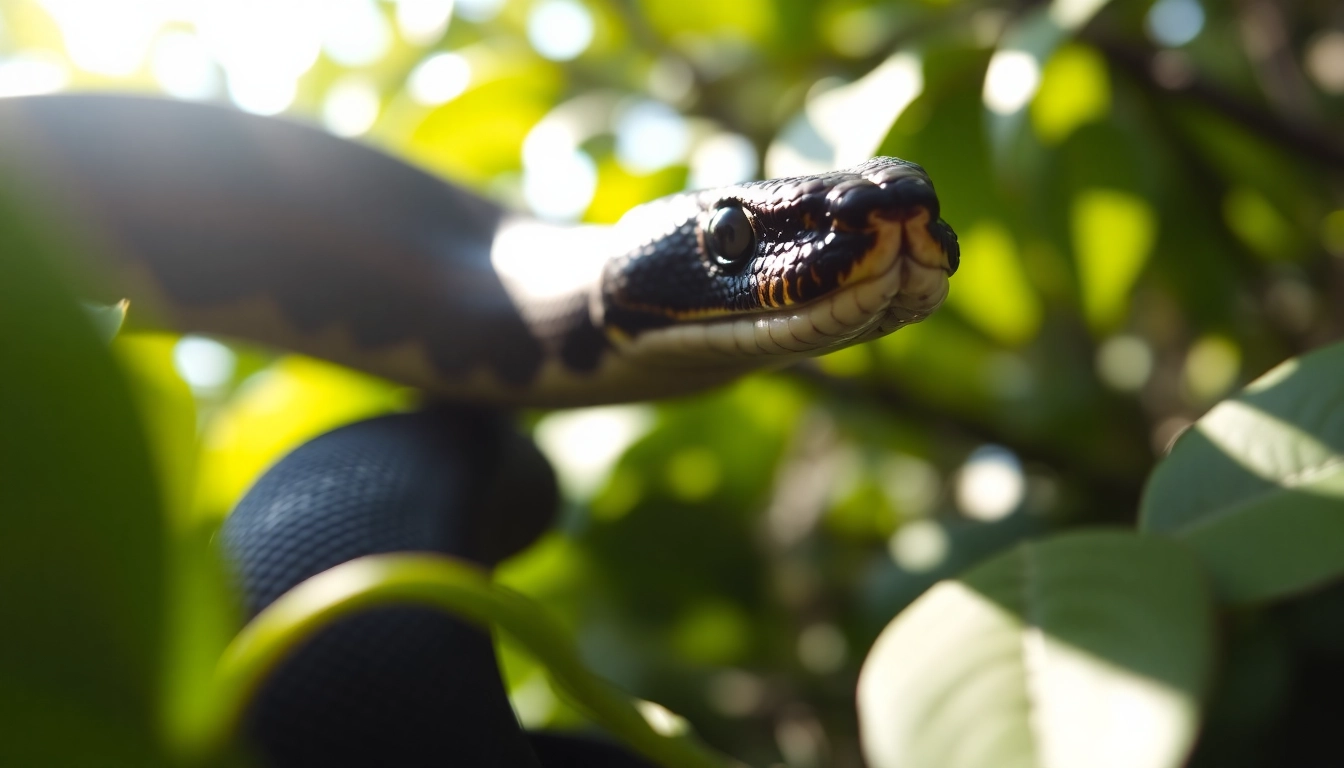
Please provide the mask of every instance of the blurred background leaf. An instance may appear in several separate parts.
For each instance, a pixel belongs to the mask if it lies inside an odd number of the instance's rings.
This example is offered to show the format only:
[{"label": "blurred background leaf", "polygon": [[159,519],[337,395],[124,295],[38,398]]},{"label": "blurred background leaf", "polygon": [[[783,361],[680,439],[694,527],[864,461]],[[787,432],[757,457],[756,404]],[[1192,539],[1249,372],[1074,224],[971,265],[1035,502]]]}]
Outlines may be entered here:
[{"label": "blurred background leaf", "polygon": [[0,721],[5,724],[0,746],[0,763],[19,765],[164,765],[158,730],[164,612],[164,522],[149,455],[127,388],[106,348],[106,324],[88,314],[63,287],[51,268],[53,246],[34,234],[8,199],[0,200],[0,253],[4,254],[6,277],[0,284],[0,357],[6,364],[0,384],[0,500],[5,532],[0,537],[0,585],[6,628],[0,635]]}]

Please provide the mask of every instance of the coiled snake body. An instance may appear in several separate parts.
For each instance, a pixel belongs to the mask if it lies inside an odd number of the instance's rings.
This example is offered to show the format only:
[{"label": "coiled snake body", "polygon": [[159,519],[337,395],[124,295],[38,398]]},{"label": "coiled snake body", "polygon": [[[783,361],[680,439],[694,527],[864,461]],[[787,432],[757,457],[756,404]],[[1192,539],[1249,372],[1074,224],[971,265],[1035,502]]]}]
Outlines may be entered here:
[{"label": "coiled snake body", "polygon": [[[211,107],[132,97],[52,96],[0,100],[0,179],[39,215],[51,215],[90,258],[68,266],[82,288],[96,298],[133,300],[133,317],[181,329],[244,338],[329,359],[412,385],[456,403],[557,406],[645,399],[693,391],[742,374],[871,339],[926,317],[941,304],[960,257],[954,233],[942,220],[931,182],[919,165],[880,157],[849,170],[680,194],[637,207],[613,227],[560,227],[519,216],[375,150],[290,123]],[[223,539],[253,612],[294,584],[345,559],[376,552],[429,549],[490,563],[526,545],[554,508],[554,480],[535,449],[490,412],[458,406],[380,419],[340,429],[299,449],[260,479],[228,520]],[[249,727],[263,758],[274,765],[564,765],[565,746],[524,738],[508,711],[486,637],[431,611],[390,608],[352,619],[326,632],[282,668],[257,701]]]}]

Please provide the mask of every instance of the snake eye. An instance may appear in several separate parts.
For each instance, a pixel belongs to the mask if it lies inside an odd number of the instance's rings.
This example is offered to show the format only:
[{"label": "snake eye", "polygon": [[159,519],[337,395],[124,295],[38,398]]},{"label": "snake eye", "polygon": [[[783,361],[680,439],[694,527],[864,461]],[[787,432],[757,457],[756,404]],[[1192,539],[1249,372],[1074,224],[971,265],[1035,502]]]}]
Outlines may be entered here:
[{"label": "snake eye", "polygon": [[746,213],[738,206],[725,206],[715,212],[708,225],[706,232],[706,245],[716,262],[725,267],[739,266],[754,251],[755,241],[755,234]]}]

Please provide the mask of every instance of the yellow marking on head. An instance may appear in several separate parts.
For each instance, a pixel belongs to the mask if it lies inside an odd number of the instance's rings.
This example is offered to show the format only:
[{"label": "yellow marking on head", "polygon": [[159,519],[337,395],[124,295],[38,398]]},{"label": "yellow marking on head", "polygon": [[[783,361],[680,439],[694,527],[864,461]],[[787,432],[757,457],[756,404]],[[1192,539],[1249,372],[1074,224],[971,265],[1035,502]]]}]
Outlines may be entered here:
[{"label": "yellow marking on head", "polygon": [[[855,261],[850,271],[839,278],[838,285],[841,287],[874,277],[878,272],[890,269],[896,255],[900,253],[902,241],[904,224],[910,223],[881,218],[875,212],[869,215],[869,230],[875,234],[874,244],[865,252],[863,256]],[[927,212],[922,210],[912,221],[922,216],[927,223]],[[889,262],[884,258],[886,254],[892,254],[893,261]]]},{"label": "yellow marking on head", "polygon": [[948,256],[939,242],[929,231],[930,215],[926,209],[921,209],[919,214],[905,221],[905,235],[908,239],[908,251],[917,262],[926,267],[949,269]]}]

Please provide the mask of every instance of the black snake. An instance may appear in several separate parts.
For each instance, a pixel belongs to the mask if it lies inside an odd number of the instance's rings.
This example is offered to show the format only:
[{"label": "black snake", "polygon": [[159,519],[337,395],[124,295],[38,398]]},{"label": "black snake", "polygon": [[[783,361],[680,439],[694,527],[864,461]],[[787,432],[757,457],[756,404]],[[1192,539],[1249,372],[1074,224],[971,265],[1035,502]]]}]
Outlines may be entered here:
[{"label": "black snake", "polygon": [[[918,164],[879,157],[847,170],[678,194],[636,207],[614,226],[557,226],[521,216],[371,148],[292,123],[207,106],[117,95],[0,98],[0,178],[36,215],[50,217],[87,258],[68,266],[83,291],[108,300],[130,297],[136,321],[257,341],[318,356],[410,384],[452,403],[557,406],[649,399],[710,387],[742,374],[872,339],[926,317],[942,303],[959,259],[956,236],[942,219],[932,183]],[[354,424],[309,442],[262,476],[228,520],[222,539],[254,613],[298,581],[360,554],[428,549],[490,563],[525,546],[547,523],[554,506],[555,485],[545,460],[494,411],[457,404]],[[277,672],[254,705],[248,726],[264,760],[275,765],[391,765],[536,766],[638,764],[605,747],[525,734],[517,728],[493,664],[488,637],[432,610],[391,607],[347,620],[318,637]]]}]

